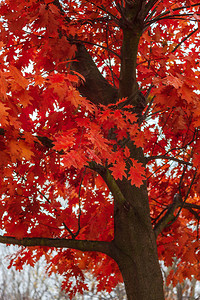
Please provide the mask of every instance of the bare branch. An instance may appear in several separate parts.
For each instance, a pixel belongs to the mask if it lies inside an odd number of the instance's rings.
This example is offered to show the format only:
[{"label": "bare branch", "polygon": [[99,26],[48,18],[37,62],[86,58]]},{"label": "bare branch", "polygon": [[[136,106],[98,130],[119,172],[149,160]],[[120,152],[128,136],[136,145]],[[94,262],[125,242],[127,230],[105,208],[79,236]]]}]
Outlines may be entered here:
[{"label": "bare branch", "polygon": [[21,245],[27,247],[36,246],[40,246],[44,247],[45,246],[49,247],[62,248],[69,248],[84,251],[90,251],[101,252],[106,254],[111,255],[111,242],[98,241],[82,240],[61,239],[57,238],[42,238],[38,237],[32,238],[24,238],[20,240],[10,236],[2,236],[1,234],[0,239],[0,243],[17,245]]}]

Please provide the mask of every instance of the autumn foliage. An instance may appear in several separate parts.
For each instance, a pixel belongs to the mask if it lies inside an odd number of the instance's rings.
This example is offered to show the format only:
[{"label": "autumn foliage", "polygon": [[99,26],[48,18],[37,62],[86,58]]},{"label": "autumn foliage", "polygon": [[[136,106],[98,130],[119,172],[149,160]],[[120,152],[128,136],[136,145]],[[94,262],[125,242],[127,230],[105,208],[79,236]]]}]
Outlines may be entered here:
[{"label": "autumn foliage", "polygon": [[[99,282],[98,289],[111,290],[122,278],[117,265],[110,257],[95,251],[105,252],[82,245],[81,240],[107,242],[113,241],[115,222],[113,200],[118,199],[128,211],[132,205],[121,197],[114,186],[120,186],[120,182],[131,184],[136,191],[147,183],[151,220],[157,241],[159,259],[170,267],[175,256],[180,261],[176,273],[171,272],[167,280],[175,283],[193,275],[200,281],[199,268],[200,254],[199,250],[200,172],[200,142],[199,135],[200,117],[199,24],[200,4],[197,0],[177,1],[137,1],[83,0],[79,1],[37,0],[5,0],[0,3],[0,167],[1,172],[0,185],[1,198],[0,207],[0,225],[4,235],[0,241],[6,243],[16,243],[35,247],[21,248],[10,263],[20,269],[26,264],[33,265],[42,256],[46,257],[48,273],[57,272],[64,275],[63,287],[70,296],[87,288],[84,282],[84,271],[93,272]],[[128,45],[134,52],[132,58],[135,65],[135,82],[123,59],[127,27],[133,30],[128,13],[135,5],[137,10],[137,27],[138,43]],[[49,243],[55,239],[70,240],[69,249],[45,247],[42,238],[49,239]],[[133,81],[136,93],[129,93],[128,86]],[[137,103],[131,100],[137,92],[140,97]],[[135,153],[142,150],[144,158]],[[73,248],[90,252],[74,251]]]}]

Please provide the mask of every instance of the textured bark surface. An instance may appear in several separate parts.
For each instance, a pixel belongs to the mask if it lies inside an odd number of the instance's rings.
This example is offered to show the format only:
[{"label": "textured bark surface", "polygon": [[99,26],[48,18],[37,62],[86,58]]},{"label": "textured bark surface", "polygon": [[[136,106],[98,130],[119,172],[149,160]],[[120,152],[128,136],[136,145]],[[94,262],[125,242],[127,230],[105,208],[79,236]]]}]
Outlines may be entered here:
[{"label": "textured bark surface", "polygon": [[79,90],[82,95],[86,97],[91,101],[96,104],[100,103],[106,105],[110,103],[115,103],[118,98],[118,91],[108,83],[106,79],[102,76],[100,72],[97,68],[91,57],[84,46],[81,44],[77,44],[77,50],[75,59],[76,61],[72,63],[72,69],[78,72],[85,77],[85,82],[79,86]]},{"label": "textured bark surface", "polygon": [[[162,283],[162,277],[157,254],[156,238],[151,224],[148,197],[146,184],[139,188],[132,186],[128,180],[118,181],[118,185],[128,204],[129,205],[120,205],[115,201],[115,211],[114,215],[115,225],[115,237],[114,242],[118,252],[116,260],[122,273],[127,293],[128,299],[134,300],[138,299],[145,300],[159,300],[164,299]],[[125,17],[132,25],[123,27],[122,63],[121,67],[119,93],[119,97],[127,97],[132,99],[131,103],[137,108],[138,104],[138,86],[136,80],[136,64],[138,45],[141,32],[141,8],[140,1],[131,6],[126,5]],[[131,141],[128,145],[131,153],[131,157],[145,165],[142,148],[136,148]]]},{"label": "textured bark surface", "polygon": [[[115,212],[114,216],[115,222],[115,237],[114,242],[115,246],[119,252],[118,252],[116,260],[122,273],[127,293],[128,299],[164,299],[162,283],[162,277],[158,260],[155,234],[154,234],[150,218],[149,205],[146,184],[145,184],[140,188],[134,187],[128,182],[122,182],[117,183],[125,198],[128,205],[124,205],[115,204]],[[142,161],[142,149],[137,150],[134,157],[136,157]]]},{"label": "textured bark surface", "polygon": [[115,244],[120,253],[117,261],[123,276],[126,288],[128,299],[164,299],[162,288],[162,278],[157,256],[157,251],[156,242],[149,215],[148,199],[145,185],[142,190],[130,186],[129,188],[127,184],[121,188],[124,194],[126,199],[130,204],[130,208],[128,209],[122,206],[115,209]]}]

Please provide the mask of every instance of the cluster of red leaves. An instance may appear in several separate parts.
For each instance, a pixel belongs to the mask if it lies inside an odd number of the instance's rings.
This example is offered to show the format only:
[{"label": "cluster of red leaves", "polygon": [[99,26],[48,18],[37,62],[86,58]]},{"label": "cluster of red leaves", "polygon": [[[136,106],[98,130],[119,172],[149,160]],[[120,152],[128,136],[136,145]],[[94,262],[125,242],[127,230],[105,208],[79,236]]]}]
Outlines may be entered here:
[{"label": "cluster of red leaves", "polygon": [[[172,202],[175,194],[181,194],[183,201],[188,202],[188,209],[177,209],[175,213],[179,218],[160,235],[157,240],[159,256],[167,266],[172,265],[174,256],[180,260],[176,273],[171,271],[168,281],[172,280],[175,285],[194,274],[199,280],[199,213],[200,197],[199,181],[200,177],[199,162],[199,119],[200,114],[199,99],[199,54],[197,50],[198,40],[198,24],[181,20],[177,16],[177,20],[169,21],[161,20],[151,32],[147,31],[142,37],[141,49],[139,53],[138,68],[143,88],[147,89],[150,83],[151,95],[148,100],[153,101],[152,110],[148,113],[151,120],[145,134],[149,137],[144,150],[150,156],[147,172],[147,178],[149,189],[149,196],[152,220],[154,225],[163,216]],[[195,2],[186,3],[186,5],[192,4],[196,7],[193,19],[198,18],[199,8]],[[179,2],[174,2],[170,10],[178,12]],[[196,208],[192,209],[192,204],[196,204]],[[186,40],[185,36],[191,36]]]},{"label": "cluster of red leaves", "polygon": [[[147,108],[144,112],[146,119],[140,129],[135,115],[129,106],[118,108],[126,99],[106,107],[102,105],[96,106],[80,95],[76,88],[85,80],[81,75],[70,70],[69,66],[74,57],[76,49],[75,43],[70,43],[70,38],[77,42],[83,41],[108,81],[118,88],[120,65],[120,51],[122,43],[122,32],[118,27],[120,15],[115,2],[107,0],[91,3],[87,1],[62,1],[66,16],[61,13],[58,1],[17,1],[2,1],[0,8],[1,22],[0,82],[0,166],[1,170],[0,187],[1,194],[0,211],[0,224],[7,234],[20,239],[27,236],[71,238],[77,235],[78,239],[105,240],[109,241],[113,239],[113,205],[111,196],[102,178],[89,168],[89,162],[94,161],[109,168],[111,173],[116,180],[125,178],[139,188],[145,179],[145,167],[131,158],[126,142],[130,138],[137,147],[143,147],[148,162],[146,174],[148,184],[152,223],[156,222],[171,203],[175,194],[181,191],[181,196],[187,198],[188,203],[200,204],[199,171],[200,152],[199,131],[200,110],[197,90],[199,90],[199,68],[198,37],[195,23],[179,17],[182,11],[180,7],[186,6],[188,14],[192,13],[192,19],[198,20],[199,8],[195,1],[160,1],[155,10],[149,11],[149,18],[139,44],[137,74],[139,86],[146,97],[150,91]],[[93,253],[86,254],[69,250],[57,250],[57,252],[37,248],[37,252],[22,249],[11,262],[19,269],[25,263],[34,264],[42,255],[46,256],[49,272],[58,272],[65,275],[63,286],[68,293],[80,292],[85,288],[83,270],[92,270],[101,283],[98,288],[110,290],[121,279],[116,265],[107,257]],[[174,256],[180,259],[181,266],[176,276],[171,277],[175,282],[193,274],[198,276],[199,244],[197,240],[199,228],[195,228],[197,211],[193,209],[194,213],[183,208],[180,217],[158,237],[158,248],[160,257],[169,266]],[[71,276],[79,280],[76,286],[72,288]],[[131,168],[128,174],[126,165]],[[165,157],[172,157],[172,161]],[[183,265],[186,271],[182,272]]]}]

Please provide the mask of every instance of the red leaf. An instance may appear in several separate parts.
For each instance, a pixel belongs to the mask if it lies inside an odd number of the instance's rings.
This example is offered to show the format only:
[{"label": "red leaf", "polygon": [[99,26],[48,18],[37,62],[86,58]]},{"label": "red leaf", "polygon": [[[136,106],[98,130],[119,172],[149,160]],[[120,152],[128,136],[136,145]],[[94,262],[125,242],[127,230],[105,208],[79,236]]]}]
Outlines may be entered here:
[{"label": "red leaf", "polygon": [[122,180],[123,176],[126,177],[125,169],[126,165],[124,161],[122,161],[122,162],[114,164],[112,168],[111,166],[110,169],[112,172],[113,177],[117,180],[118,179]]},{"label": "red leaf", "polygon": [[129,180],[131,180],[131,184],[137,186],[135,187],[140,187],[143,183],[143,182],[145,179],[145,168],[141,165],[143,164],[139,163],[133,159],[131,159],[132,163],[133,166],[130,168],[129,175]]},{"label": "red leaf", "polygon": [[125,157],[128,157],[126,158],[130,157],[130,151],[128,147],[126,146],[125,145],[124,152]]}]

